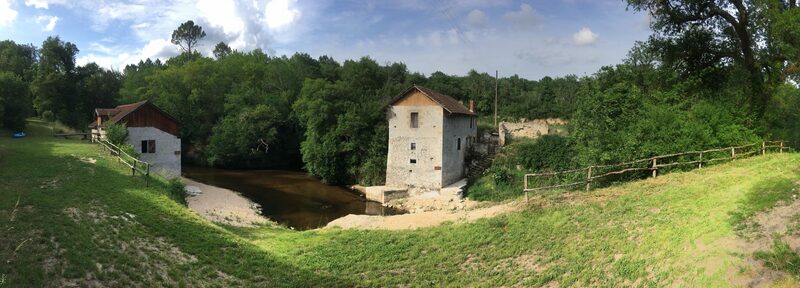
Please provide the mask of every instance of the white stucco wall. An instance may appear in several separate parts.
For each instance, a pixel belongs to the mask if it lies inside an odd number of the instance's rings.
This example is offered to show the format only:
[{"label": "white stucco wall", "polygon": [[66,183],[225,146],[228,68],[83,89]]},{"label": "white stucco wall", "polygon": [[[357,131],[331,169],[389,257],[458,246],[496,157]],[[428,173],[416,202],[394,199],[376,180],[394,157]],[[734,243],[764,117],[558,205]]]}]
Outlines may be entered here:
[{"label": "white stucco wall", "polygon": [[[465,159],[470,143],[474,143],[477,135],[477,122],[471,126],[472,117],[458,114],[444,116],[443,145],[442,149],[443,153],[442,173],[442,185],[445,186],[456,182],[464,177]],[[458,149],[458,138],[461,142],[461,150]]]},{"label": "white stucco wall", "polygon": [[[386,185],[390,187],[409,187],[442,188],[442,169],[436,169],[442,167],[442,135],[444,111],[440,106],[391,106],[388,110],[389,136],[387,162],[387,172]],[[410,123],[411,112],[419,112],[419,128],[411,128]],[[411,143],[416,143],[416,150],[410,150]],[[415,164],[410,164],[410,159],[417,159]]]},{"label": "white stucco wall", "polygon": [[94,128],[96,129],[91,129],[92,139],[93,143],[94,142],[101,140],[106,140],[106,132],[104,129]]},{"label": "white stucco wall", "polygon": [[151,164],[151,173],[159,173],[166,176],[180,176],[181,172],[181,141],[178,137],[153,127],[128,127],[129,134],[128,139],[128,143],[132,145],[137,152],[141,152],[141,141],[148,140],[155,140],[155,148],[156,153],[141,153],[140,160]]}]

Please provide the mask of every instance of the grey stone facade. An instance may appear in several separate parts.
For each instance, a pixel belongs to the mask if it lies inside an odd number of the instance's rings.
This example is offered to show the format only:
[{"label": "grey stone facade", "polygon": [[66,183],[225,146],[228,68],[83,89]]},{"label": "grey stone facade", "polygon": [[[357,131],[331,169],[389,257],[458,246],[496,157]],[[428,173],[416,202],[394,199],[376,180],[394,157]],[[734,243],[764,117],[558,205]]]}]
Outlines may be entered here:
[{"label": "grey stone facade", "polygon": [[[386,187],[413,187],[435,189],[439,189],[455,182],[464,177],[465,164],[464,159],[470,144],[474,143],[477,135],[477,127],[473,116],[449,113],[439,106],[390,106],[388,110],[389,136],[387,162]],[[411,124],[411,113],[418,113],[418,127],[414,128]]]}]

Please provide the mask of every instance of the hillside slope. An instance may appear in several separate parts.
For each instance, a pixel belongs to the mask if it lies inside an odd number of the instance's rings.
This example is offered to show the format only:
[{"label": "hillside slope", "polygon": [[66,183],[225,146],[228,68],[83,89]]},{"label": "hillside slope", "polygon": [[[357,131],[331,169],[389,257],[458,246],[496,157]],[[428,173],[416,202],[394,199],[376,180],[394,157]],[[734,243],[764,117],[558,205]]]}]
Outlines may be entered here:
[{"label": "hillside slope", "polygon": [[[668,286],[741,286],[767,284],[795,286],[791,272],[779,272],[781,255],[793,256],[800,243],[795,235],[800,229],[794,201],[800,174],[800,154],[771,155],[741,160],[684,173],[677,173],[589,192],[570,193],[557,198],[535,198],[530,209],[469,224],[448,224],[438,227],[408,231],[321,230],[298,232],[279,227],[237,228],[220,226],[202,219],[167,196],[165,182],[145,187],[143,179],[129,176],[130,172],[95,146],[75,140],[54,139],[35,121],[31,137],[24,139],[0,137],[0,287],[61,286],[291,286],[394,286],[404,284],[419,286]],[[773,249],[773,237],[788,245],[788,251]]]}]

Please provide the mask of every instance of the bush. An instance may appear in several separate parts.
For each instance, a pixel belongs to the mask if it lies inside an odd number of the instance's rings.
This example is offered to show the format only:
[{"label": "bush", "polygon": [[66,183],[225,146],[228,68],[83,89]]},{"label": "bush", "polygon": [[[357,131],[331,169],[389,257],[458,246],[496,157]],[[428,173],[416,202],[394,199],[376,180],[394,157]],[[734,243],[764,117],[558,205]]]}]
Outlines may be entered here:
[{"label": "bush", "polygon": [[512,146],[518,160],[518,164],[527,170],[533,172],[566,170],[574,167],[572,158],[574,153],[571,143],[567,137],[556,135],[545,135],[533,141],[526,141]]},{"label": "bush", "polygon": [[186,199],[186,195],[185,184],[181,182],[179,178],[174,178],[169,180],[168,184],[168,188],[167,190],[169,194],[170,198],[183,205],[187,205]]},{"label": "bush", "polygon": [[106,139],[113,144],[118,145],[118,146],[125,143],[128,137],[128,132],[127,128],[125,124],[114,123],[112,124],[106,124],[105,128],[106,134]]},{"label": "bush", "polygon": [[496,186],[506,186],[510,185],[513,181],[513,177],[511,173],[507,168],[503,167],[499,167],[491,170],[494,170],[490,172],[493,180]]},{"label": "bush", "polygon": [[134,147],[133,145],[129,144],[123,144],[118,146],[122,152],[123,152],[137,159],[138,159],[140,155]]},{"label": "bush", "polygon": [[54,113],[51,111],[44,111],[41,116],[44,121],[50,122],[54,121]]}]

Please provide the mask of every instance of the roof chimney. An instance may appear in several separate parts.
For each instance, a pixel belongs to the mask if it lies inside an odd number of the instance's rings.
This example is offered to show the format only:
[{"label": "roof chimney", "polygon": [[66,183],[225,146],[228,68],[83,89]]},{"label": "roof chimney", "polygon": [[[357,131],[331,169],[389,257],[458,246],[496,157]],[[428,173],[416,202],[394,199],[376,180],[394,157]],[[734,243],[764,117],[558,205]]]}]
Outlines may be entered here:
[{"label": "roof chimney", "polygon": [[474,101],[475,100],[471,99],[469,101],[469,111],[474,113]]}]

